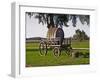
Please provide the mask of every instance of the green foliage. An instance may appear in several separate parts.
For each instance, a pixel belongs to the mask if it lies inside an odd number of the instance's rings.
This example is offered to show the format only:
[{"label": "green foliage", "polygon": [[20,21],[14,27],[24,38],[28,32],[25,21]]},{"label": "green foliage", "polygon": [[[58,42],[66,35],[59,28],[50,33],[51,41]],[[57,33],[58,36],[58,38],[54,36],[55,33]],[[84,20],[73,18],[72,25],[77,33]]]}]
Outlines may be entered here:
[{"label": "green foliage", "polygon": [[82,41],[83,40],[89,40],[89,38],[83,30],[82,31],[78,29],[77,29],[74,35],[73,34],[73,39],[76,40]]},{"label": "green foliage", "polygon": [[48,29],[50,26],[55,27],[61,26],[60,27],[64,26],[68,27],[68,24],[67,24],[69,20],[72,20],[73,26],[76,27],[77,19],[78,17],[83,25],[85,22],[89,25],[90,24],[90,20],[88,19],[90,19],[89,15],[78,15],[64,14],[58,14],[44,13],[38,13],[30,12],[26,12],[26,14],[31,18],[34,14],[35,16],[35,18],[38,19],[40,25],[40,23],[44,24],[42,25],[47,24]]},{"label": "green foliage", "polygon": [[75,58],[80,58],[78,57],[83,58],[89,58],[89,52],[85,52],[85,53],[77,51],[78,52],[75,52],[74,56],[75,54]]}]

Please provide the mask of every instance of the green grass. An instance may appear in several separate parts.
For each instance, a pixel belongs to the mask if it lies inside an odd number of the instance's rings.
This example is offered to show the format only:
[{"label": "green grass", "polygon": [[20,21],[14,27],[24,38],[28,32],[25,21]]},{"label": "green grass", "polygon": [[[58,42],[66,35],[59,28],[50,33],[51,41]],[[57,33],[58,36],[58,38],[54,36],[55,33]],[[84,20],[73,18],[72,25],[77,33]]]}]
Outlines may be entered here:
[{"label": "green grass", "polygon": [[[52,50],[48,50],[48,54],[45,56],[40,56],[39,51],[39,43],[26,43],[26,66],[33,66],[31,67],[40,66],[52,66],[67,65],[78,65],[85,64],[89,64],[89,58],[73,58],[69,56],[64,52],[66,51],[62,51],[60,56],[59,57],[55,57],[53,54],[53,51]],[[72,43],[72,47],[77,48],[89,48],[89,42],[87,41],[79,42],[73,41]],[[79,50],[79,52],[83,52],[85,54],[87,52],[89,52],[89,50]]]},{"label": "green grass", "polygon": [[87,40],[85,41],[80,41],[82,42],[78,41],[72,41],[72,47],[75,48],[89,48],[89,41]]}]

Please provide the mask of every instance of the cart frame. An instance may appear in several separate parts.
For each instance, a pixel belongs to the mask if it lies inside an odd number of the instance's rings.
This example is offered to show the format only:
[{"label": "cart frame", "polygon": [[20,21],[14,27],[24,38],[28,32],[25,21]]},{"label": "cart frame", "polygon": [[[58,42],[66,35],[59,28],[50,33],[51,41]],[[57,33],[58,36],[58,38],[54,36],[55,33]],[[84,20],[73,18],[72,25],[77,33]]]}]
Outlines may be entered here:
[{"label": "cart frame", "polygon": [[53,52],[54,56],[60,56],[61,55],[61,51],[64,50],[65,50],[68,55],[71,55],[72,48],[71,45],[71,38],[64,39],[62,44],[61,41],[59,37],[56,38],[53,38],[45,40],[42,39],[40,42],[39,48],[40,52],[40,55],[45,55],[43,56],[47,55],[48,49],[53,49]]}]

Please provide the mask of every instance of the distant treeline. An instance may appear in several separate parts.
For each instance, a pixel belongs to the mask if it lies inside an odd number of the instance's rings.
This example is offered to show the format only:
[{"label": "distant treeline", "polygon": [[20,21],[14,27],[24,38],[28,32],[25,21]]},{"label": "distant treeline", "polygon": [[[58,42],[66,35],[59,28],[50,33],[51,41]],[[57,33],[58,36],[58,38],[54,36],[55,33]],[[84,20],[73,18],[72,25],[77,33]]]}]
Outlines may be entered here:
[{"label": "distant treeline", "polygon": [[[83,30],[82,31],[78,29],[74,32],[76,33],[72,36],[74,37],[64,38],[64,40],[70,39],[73,40],[81,41],[85,40],[89,40],[89,38]],[[26,42],[40,42],[42,40],[46,40],[48,38],[37,37],[34,37],[30,38],[26,38]]]},{"label": "distant treeline", "polygon": [[39,42],[43,39],[44,40],[46,40],[46,38],[38,37],[33,37],[31,38],[26,38],[26,42]]},{"label": "distant treeline", "polygon": [[82,31],[78,29],[75,31],[75,33],[72,38],[74,40],[82,41],[83,40],[89,40],[89,36],[82,30]]}]

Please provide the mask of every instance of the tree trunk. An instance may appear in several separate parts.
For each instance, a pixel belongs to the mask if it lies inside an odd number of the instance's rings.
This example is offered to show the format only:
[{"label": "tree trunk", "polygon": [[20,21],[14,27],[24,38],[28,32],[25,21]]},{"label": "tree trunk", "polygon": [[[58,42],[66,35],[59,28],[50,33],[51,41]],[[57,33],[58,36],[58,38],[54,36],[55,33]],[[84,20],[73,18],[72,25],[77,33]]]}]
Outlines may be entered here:
[{"label": "tree trunk", "polygon": [[[54,18],[53,14],[49,14],[49,17],[47,19],[47,27],[50,28],[51,26],[54,27],[54,23],[53,16]],[[48,19],[49,19],[49,20],[48,21]],[[49,21],[50,21],[50,22],[49,23]]]}]

